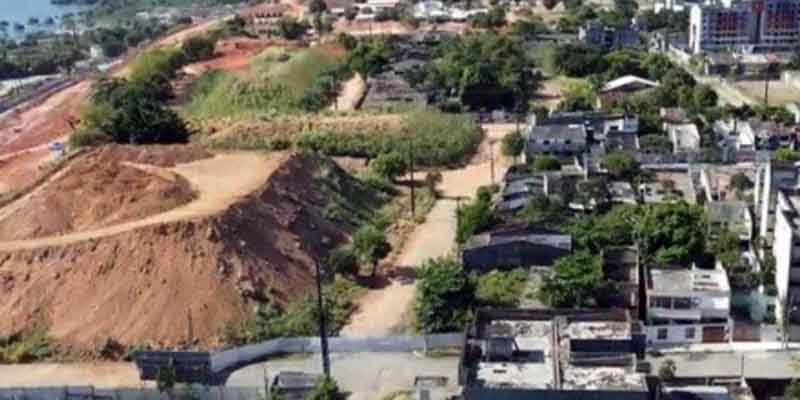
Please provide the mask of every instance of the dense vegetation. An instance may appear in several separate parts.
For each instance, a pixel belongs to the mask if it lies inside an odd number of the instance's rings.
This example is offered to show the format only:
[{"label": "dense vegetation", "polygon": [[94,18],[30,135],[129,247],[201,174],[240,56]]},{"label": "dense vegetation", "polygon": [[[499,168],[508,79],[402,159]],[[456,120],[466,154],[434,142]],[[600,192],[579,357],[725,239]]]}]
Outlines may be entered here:
[{"label": "dense vegetation", "polygon": [[484,108],[494,109],[500,107],[526,110],[528,102],[533,96],[541,78],[533,72],[533,64],[525,52],[525,47],[519,37],[491,32],[483,32],[444,42],[436,50],[436,56],[430,64],[425,81],[426,87],[436,94],[440,101],[450,100],[451,94],[464,105],[473,110]]},{"label": "dense vegetation", "polygon": [[483,133],[472,118],[466,115],[446,114],[430,109],[417,109],[407,114],[402,128],[397,128],[393,131],[376,132],[372,131],[336,132],[315,131],[303,133],[296,138],[296,145],[300,148],[335,156],[350,156],[374,158],[383,153],[398,151],[405,153],[413,151],[416,164],[423,166],[439,166],[461,162],[466,155],[474,153],[483,137]]},{"label": "dense vegetation", "polygon": [[323,48],[311,48],[291,54],[279,49],[270,49],[259,57],[254,64],[252,76],[244,77],[221,71],[211,71],[204,74],[194,86],[186,107],[188,116],[201,119],[225,117],[239,117],[250,116],[268,112],[318,111],[329,104],[338,92],[338,83],[347,72],[343,68],[343,61]]},{"label": "dense vegetation", "polygon": [[[309,293],[292,301],[285,307],[280,307],[272,303],[266,303],[256,306],[255,311],[251,317],[242,323],[229,326],[224,333],[226,343],[237,345],[262,341],[282,337],[291,337],[314,336],[318,335],[318,308],[315,294]],[[325,311],[328,333],[336,336],[357,306],[357,301],[363,289],[352,281],[340,277],[324,287]]]},{"label": "dense vegetation", "polygon": [[178,114],[166,106],[166,101],[173,97],[171,82],[182,65],[208,57],[213,54],[214,40],[210,38],[199,38],[187,41],[181,46],[164,47],[149,50],[139,55],[130,65],[130,73],[128,79],[116,78],[102,78],[94,84],[89,104],[82,116],[80,129],[71,136],[70,143],[73,147],[89,145],[111,141],[119,143],[144,144],[155,143],[175,143],[186,142],[190,134],[188,127]]}]

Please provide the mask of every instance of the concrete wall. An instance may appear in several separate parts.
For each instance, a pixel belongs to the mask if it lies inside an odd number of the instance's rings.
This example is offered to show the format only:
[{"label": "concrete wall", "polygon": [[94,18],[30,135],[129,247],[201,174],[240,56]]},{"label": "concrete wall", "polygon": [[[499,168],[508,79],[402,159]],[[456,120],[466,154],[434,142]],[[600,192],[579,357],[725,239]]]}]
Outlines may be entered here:
[{"label": "concrete wall", "polygon": [[[364,337],[339,337],[329,338],[329,348],[331,353],[362,352],[407,352],[462,347],[464,342],[464,333],[451,333],[420,336]],[[236,348],[212,354],[211,359],[211,366],[214,373],[220,374],[223,379],[228,379],[225,375],[243,367],[276,356],[290,354],[315,353],[320,352],[320,338],[293,338],[277,339],[261,343]]]},{"label": "concrete wall", "polygon": [[[13,388],[0,388],[0,400],[94,400],[170,400],[166,393],[162,393],[153,388],[131,388],[109,389],[97,389],[93,387],[74,386],[70,387]],[[220,387],[211,388],[199,386],[195,386],[191,388],[179,385],[172,393],[171,400],[252,400],[263,394],[262,390],[251,388],[242,388]]]},{"label": "concrete wall", "polygon": [[[703,327],[726,327],[728,338],[730,334],[730,328],[727,323],[705,324],[696,324],[664,325],[654,325],[646,327],[647,341],[651,344],[678,344],[703,343]],[[665,339],[658,339],[658,331],[665,328],[667,335]],[[694,328],[695,333],[693,338],[687,338],[686,333],[688,328]]]}]

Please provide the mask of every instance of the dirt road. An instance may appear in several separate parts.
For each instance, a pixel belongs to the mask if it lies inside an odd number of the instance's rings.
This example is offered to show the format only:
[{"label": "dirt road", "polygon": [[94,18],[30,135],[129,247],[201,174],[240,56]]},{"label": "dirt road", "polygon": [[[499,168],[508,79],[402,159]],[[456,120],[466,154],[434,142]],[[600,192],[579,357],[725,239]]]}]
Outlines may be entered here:
[{"label": "dirt road", "polygon": [[356,73],[353,77],[343,84],[341,92],[337,99],[335,104],[330,107],[335,111],[353,111],[358,107],[361,101],[366,94],[367,88],[366,83],[359,73]]},{"label": "dirt road", "polygon": [[[500,155],[499,143],[491,145],[516,127],[511,124],[484,125],[487,132],[487,136],[478,152],[467,166],[459,169],[444,171],[440,189],[443,196],[436,203],[424,223],[415,229],[397,260],[397,267],[419,268],[427,259],[447,256],[454,250],[456,226],[456,214],[457,204],[455,197],[472,197],[479,186],[491,184],[491,153],[495,154],[495,181],[499,182],[510,163]],[[350,323],[341,332],[341,336],[382,336],[405,333],[410,327],[410,317],[415,291],[414,278],[400,277],[391,279],[390,284],[383,288],[371,290],[362,298],[360,309],[352,318]]]},{"label": "dirt road", "polygon": [[[188,180],[197,194],[196,200],[175,209],[143,219],[94,230],[32,240],[24,240],[0,242],[0,251],[10,251],[51,246],[59,246],[92,239],[109,236],[147,226],[173,222],[212,215],[225,209],[239,199],[250,194],[267,181],[272,173],[289,157],[289,153],[275,153],[237,152],[220,154],[212,158],[179,165],[169,170],[182,176]],[[19,200],[6,206],[14,208]],[[35,195],[35,190],[29,195]]]}]

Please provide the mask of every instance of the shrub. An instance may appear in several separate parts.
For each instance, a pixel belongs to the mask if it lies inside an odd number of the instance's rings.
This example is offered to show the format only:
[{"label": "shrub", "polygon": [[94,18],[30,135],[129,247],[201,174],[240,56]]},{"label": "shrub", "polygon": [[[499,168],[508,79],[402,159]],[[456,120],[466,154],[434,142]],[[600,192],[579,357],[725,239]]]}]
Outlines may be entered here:
[{"label": "shrub", "polygon": [[459,214],[456,238],[458,243],[463,244],[473,235],[489,227],[493,221],[493,216],[491,208],[491,196],[490,191],[486,190],[478,193],[475,200],[457,211]]},{"label": "shrub", "polygon": [[49,337],[46,326],[38,325],[29,330],[21,332],[8,337],[0,337],[0,364],[7,363],[27,363],[45,360],[55,355],[55,347]]},{"label": "shrub", "polygon": [[352,247],[344,246],[334,250],[329,254],[328,261],[328,267],[336,273],[348,276],[354,276],[358,274],[359,270],[358,258]]},{"label": "shrub", "polygon": [[474,302],[474,289],[462,266],[451,259],[432,259],[425,262],[419,273],[419,280],[417,286],[417,298],[414,310],[417,321],[422,331],[426,333],[448,332],[461,330],[468,321],[470,314],[470,310]]},{"label": "shrub", "polygon": [[555,171],[560,170],[561,166],[560,162],[555,157],[551,156],[543,155],[535,158],[534,163],[534,168],[539,171]]},{"label": "shrub", "polygon": [[592,305],[595,301],[597,295],[604,283],[603,278],[602,261],[600,257],[583,251],[558,259],[554,265],[550,274],[544,277],[540,291],[540,299],[551,307],[557,308],[564,307],[583,307]]},{"label": "shrub", "polygon": [[378,264],[380,260],[387,256],[391,250],[391,245],[389,244],[383,231],[372,225],[364,225],[355,234],[353,238],[353,246],[355,251],[365,263],[372,265],[372,276],[376,275]]},{"label": "shrub", "polygon": [[192,62],[204,60],[212,58],[215,50],[216,42],[211,36],[192,36],[182,43],[182,49],[186,62]]},{"label": "shrub", "polygon": [[[430,109],[417,109],[406,115],[405,127],[386,132],[364,131],[340,132],[328,132],[324,131],[306,132],[297,136],[295,143],[299,148],[323,153],[332,156],[376,157],[382,153],[393,151],[408,152],[409,141],[414,147],[415,164],[423,167],[444,166],[460,162],[475,152],[483,137],[483,132],[469,115],[447,114]],[[448,132],[444,136],[441,132]]]},{"label": "shrub", "polygon": [[399,151],[392,151],[390,152],[381,154],[371,162],[371,167],[372,171],[379,176],[392,180],[398,176],[404,174],[406,170],[406,159]]},{"label": "shrub", "polygon": [[306,394],[305,400],[335,400],[339,399],[340,391],[336,382],[333,378],[323,376],[318,379],[310,393]]},{"label": "shrub", "polygon": [[524,148],[524,140],[521,133],[517,130],[516,130],[507,134],[503,137],[502,142],[501,150],[503,154],[508,157],[518,157],[522,152]]},{"label": "shrub", "polygon": [[96,146],[111,142],[111,137],[102,131],[95,129],[78,129],[69,136],[69,147],[75,149],[87,146]]},{"label": "shrub", "polygon": [[527,281],[528,275],[526,271],[522,268],[509,271],[504,271],[494,270],[479,277],[477,285],[476,296],[479,304],[502,308],[514,308],[518,306]]}]

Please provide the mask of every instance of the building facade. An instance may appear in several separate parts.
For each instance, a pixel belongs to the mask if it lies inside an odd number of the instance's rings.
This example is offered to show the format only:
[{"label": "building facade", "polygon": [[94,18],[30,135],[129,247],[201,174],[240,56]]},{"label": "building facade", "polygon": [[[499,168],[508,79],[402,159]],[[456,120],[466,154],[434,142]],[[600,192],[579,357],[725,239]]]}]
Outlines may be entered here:
[{"label": "building facade", "polygon": [[730,316],[730,300],[731,292],[726,271],[721,268],[711,270],[694,268],[687,269],[672,267],[650,268],[646,291],[647,303],[647,343],[656,344],[702,343],[726,342],[730,339],[732,331]]},{"label": "building facade", "polygon": [[793,0],[750,0],[727,5],[717,4],[693,5],[690,12],[690,49],[696,54],[707,52],[728,52],[739,51],[745,53],[791,52],[800,44],[800,2]]}]

